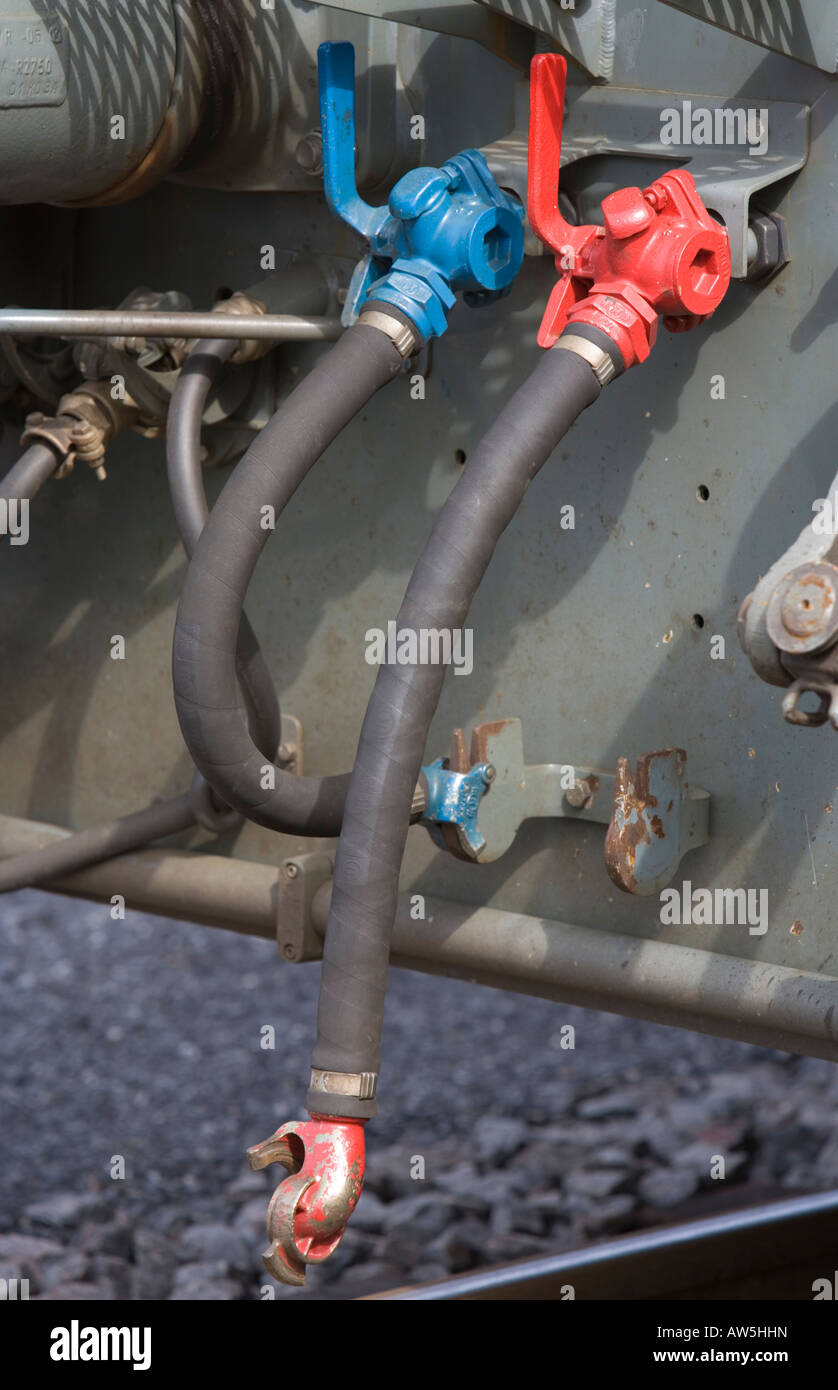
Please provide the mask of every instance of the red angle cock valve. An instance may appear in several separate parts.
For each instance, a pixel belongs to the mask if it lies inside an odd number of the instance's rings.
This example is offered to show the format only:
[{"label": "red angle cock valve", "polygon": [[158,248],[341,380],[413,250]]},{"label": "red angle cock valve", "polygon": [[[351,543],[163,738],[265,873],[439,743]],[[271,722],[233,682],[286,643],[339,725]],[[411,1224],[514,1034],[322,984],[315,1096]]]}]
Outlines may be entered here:
[{"label": "red angle cock valve", "polygon": [[536,55],[531,66],[529,151],[528,162],[528,216],[535,234],[554,251],[560,276],[551,294],[538,335],[539,346],[550,349],[567,326],[583,323],[605,332],[621,351],[626,369],[647,358],[655,342],[659,314],[670,331],[687,331],[713,313],[724,296],[730,282],[730,254],[726,229],[711,217],[696,190],[692,176],[685,169],[669,170],[644,190],[629,187],[612,192],[602,202],[604,225],[571,226],[558,209],[558,192],[566,62],[560,55]]}]

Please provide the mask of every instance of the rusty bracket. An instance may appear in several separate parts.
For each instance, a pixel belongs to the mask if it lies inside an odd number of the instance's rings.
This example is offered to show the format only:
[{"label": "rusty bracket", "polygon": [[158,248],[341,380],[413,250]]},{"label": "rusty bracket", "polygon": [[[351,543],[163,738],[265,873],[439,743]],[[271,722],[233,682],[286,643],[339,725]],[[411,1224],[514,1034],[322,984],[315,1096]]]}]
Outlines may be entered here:
[{"label": "rusty bracket", "polygon": [[680,749],[665,749],[640,756],[634,774],[627,760],[620,758],[616,772],[564,763],[525,765],[522,725],[518,718],[480,724],[472,732],[468,754],[463,730],[455,730],[447,765],[461,774],[478,765],[491,765],[495,775],[480,800],[475,822],[482,846],[472,855],[461,837],[450,837],[447,847],[458,857],[482,863],[493,862],[511,847],[521,823],[531,818],[552,817],[590,821],[608,825],[606,840],[606,867],[617,887],[637,895],[653,894],[672,878],[684,853],[708,841],[709,793],[685,783],[683,776],[686,754]]},{"label": "rusty bracket", "polygon": [[684,853],[708,841],[709,793],[691,788],[682,779],[687,756],[683,749],[671,748],[640,755],[634,773],[627,758],[619,758],[615,783],[612,816],[605,840],[605,859],[609,876],[619,889],[637,895],[649,895],[657,892],[671,880]]}]

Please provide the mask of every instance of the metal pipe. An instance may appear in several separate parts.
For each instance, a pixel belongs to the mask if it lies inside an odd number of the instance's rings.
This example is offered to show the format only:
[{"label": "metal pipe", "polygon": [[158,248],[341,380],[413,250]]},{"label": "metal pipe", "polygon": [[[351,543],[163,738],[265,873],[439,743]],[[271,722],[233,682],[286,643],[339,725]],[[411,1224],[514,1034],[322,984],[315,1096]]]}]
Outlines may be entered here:
[{"label": "metal pipe", "polygon": [[[145,849],[111,859],[49,883],[44,890],[107,903],[116,895],[122,895],[128,909],[204,924],[275,941],[279,871],[273,866],[201,852]],[[71,832],[62,827],[0,815],[0,855],[4,857],[33,851],[64,840]]]},{"label": "metal pipe", "polygon": [[[838,1061],[838,980],[790,968],[582,926],[425,897],[425,920],[411,918],[411,895],[400,897],[392,944],[391,964],[403,968],[461,979],[491,987],[827,1059]],[[131,908],[275,940],[278,926],[280,874],[275,866],[208,853],[147,849],[113,859],[49,884],[49,891],[106,902],[119,893]],[[49,825],[0,814],[0,857],[27,852],[64,837],[71,832]],[[310,915],[315,931],[323,935],[332,887],[327,882],[314,896]]]},{"label": "metal pipe", "polygon": [[67,339],[107,337],[122,338],[138,337],[188,339],[208,338],[251,339],[285,341],[335,341],[343,331],[340,319],[332,316],[275,314],[229,314],[210,312],[168,312],[158,311],[1,309],[0,314],[0,334],[62,337]]},{"label": "metal pipe", "polygon": [[[838,1060],[838,980],[774,964],[532,916],[426,897],[424,921],[411,917],[410,895],[401,896],[392,940],[391,963],[404,968],[461,979],[496,988],[643,1019],[834,1061]],[[316,892],[312,905],[312,923],[317,934],[325,934],[332,884],[326,883]]]}]

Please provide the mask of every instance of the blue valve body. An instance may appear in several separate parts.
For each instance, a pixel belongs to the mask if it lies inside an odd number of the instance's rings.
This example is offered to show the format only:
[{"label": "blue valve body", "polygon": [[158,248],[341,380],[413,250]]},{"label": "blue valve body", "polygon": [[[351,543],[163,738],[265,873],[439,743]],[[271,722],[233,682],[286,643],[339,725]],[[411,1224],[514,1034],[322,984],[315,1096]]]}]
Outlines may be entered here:
[{"label": "blue valve body", "polygon": [[441,758],[421,768],[427,783],[428,803],[420,822],[428,829],[433,840],[442,848],[448,848],[439,828],[443,824],[450,824],[457,827],[472,858],[477,859],[485,844],[484,838],[478,828],[477,822],[480,803],[491,782],[493,771],[487,763],[478,763],[465,773],[458,773],[448,769]]},{"label": "blue valve body", "polygon": [[507,291],[523,262],[523,208],[498,187],[482,154],[476,149],[462,151],[439,168],[424,167],[407,172],[392,188],[387,207],[371,208],[357,193],[354,168],[354,48],[348,43],[326,43],[319,46],[318,59],[325,192],[330,208],[369,241],[370,250],[353,273],[343,313],[343,323],[352,324],[366,298],[392,303],[415,323],[424,340],[442,334],[457,292],[463,291],[471,302],[484,303]]}]

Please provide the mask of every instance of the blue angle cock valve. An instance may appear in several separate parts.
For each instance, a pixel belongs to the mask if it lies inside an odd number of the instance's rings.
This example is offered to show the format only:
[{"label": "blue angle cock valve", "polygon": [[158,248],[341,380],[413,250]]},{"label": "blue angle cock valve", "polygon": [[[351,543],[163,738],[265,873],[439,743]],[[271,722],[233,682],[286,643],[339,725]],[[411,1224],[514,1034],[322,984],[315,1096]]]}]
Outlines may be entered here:
[{"label": "blue angle cock valve", "polygon": [[425,341],[446,331],[447,316],[459,291],[473,307],[490,302],[506,293],[522,265],[524,251],[523,208],[498,186],[483,155],[476,149],[463,150],[439,168],[423,167],[409,171],[392,187],[387,206],[372,207],[359,196],[355,181],[354,53],[351,43],[323,43],[317,49],[325,192],[330,208],[369,242],[370,252],[358,263],[352,277],[342,315],[345,326],[353,324],[365,299],[392,304],[411,320]]}]

